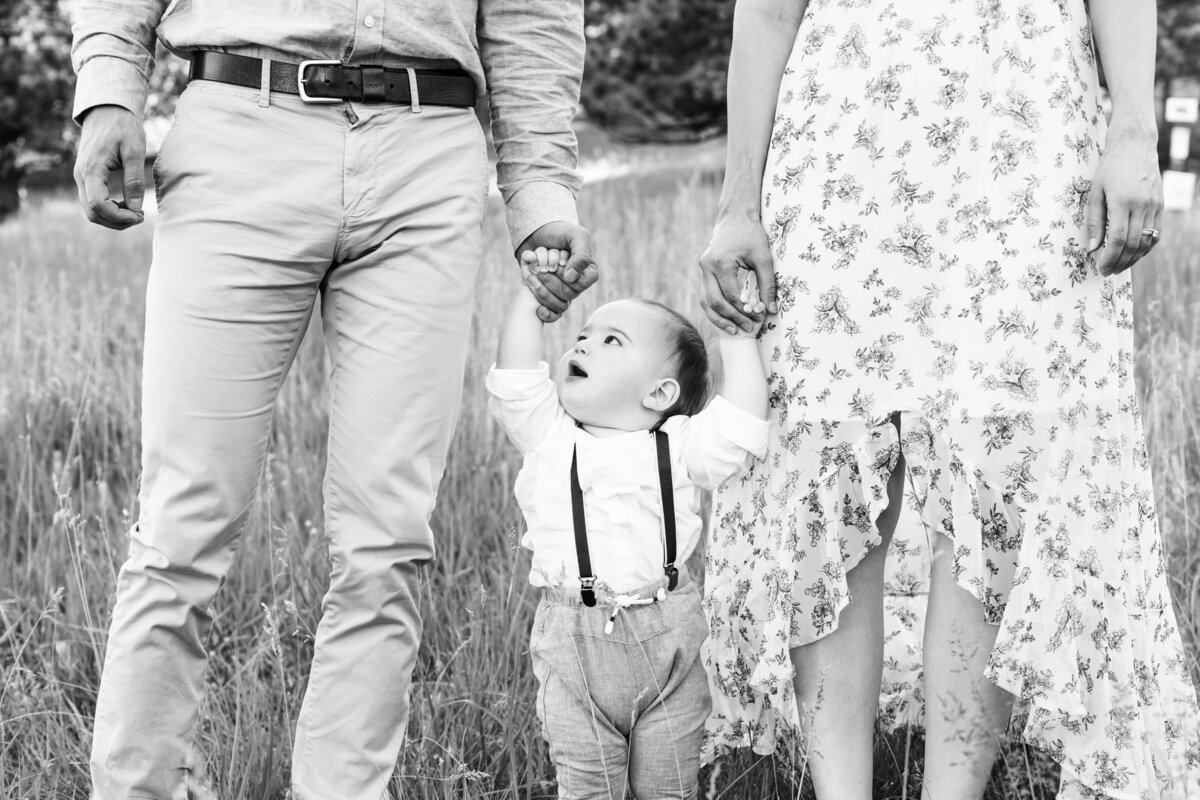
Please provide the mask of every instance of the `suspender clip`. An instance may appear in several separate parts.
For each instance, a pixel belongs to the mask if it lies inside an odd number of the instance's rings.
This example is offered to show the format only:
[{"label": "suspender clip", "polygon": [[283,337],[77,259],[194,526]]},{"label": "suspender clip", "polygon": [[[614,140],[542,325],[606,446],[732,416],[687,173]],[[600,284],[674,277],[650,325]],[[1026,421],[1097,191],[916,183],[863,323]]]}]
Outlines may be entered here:
[{"label": "suspender clip", "polygon": [[668,580],[668,591],[673,591],[677,588],[679,576],[679,571],[673,562],[664,563],[664,572]]},{"label": "suspender clip", "polygon": [[596,580],[594,576],[581,576],[581,598],[584,605],[588,607],[594,607],[596,604],[596,598],[594,588]]}]

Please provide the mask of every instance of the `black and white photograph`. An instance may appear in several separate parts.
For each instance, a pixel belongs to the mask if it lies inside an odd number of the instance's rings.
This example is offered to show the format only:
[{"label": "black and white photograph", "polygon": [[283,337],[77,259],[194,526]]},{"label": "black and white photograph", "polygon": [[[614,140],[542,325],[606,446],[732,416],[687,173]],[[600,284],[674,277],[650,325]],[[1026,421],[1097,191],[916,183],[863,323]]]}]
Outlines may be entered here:
[{"label": "black and white photograph", "polygon": [[0,800],[1200,800],[1200,0],[0,0]]}]

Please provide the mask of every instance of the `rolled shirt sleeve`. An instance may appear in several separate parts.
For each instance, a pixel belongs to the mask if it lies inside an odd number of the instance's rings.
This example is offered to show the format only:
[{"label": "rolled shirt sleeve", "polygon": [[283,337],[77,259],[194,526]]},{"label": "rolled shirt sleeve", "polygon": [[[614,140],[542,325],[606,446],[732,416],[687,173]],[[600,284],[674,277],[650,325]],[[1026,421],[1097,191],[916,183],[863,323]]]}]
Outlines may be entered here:
[{"label": "rolled shirt sleeve", "polygon": [[162,0],[80,0],[75,9],[73,26],[72,61],[77,77],[75,96],[72,114],[77,123],[86,111],[98,105],[118,105],[131,111],[139,120],[143,116],[148,90],[149,79],[153,69],[157,27],[167,3]]},{"label": "rolled shirt sleeve", "polygon": [[535,448],[550,431],[564,420],[566,414],[558,400],[556,388],[549,376],[549,366],[541,361],[536,369],[499,369],[494,366],[490,369],[485,381],[485,387],[489,395],[488,404],[489,410],[513,443],[524,454]]},{"label": "rolled shirt sleeve", "polygon": [[508,225],[514,248],[543,224],[554,221],[578,222],[575,201],[581,183],[576,171],[577,143],[571,124],[578,106],[585,48],[582,0],[480,0],[477,35],[492,113],[493,136],[499,159],[497,168],[498,184],[506,205]]},{"label": "rolled shirt sleeve", "polygon": [[663,427],[671,437],[680,441],[683,461],[693,482],[702,488],[711,490],[746,467],[751,457],[760,458],[765,456],[768,440],[769,423],[737,406],[718,394],[702,411],[691,417],[673,417]]}]

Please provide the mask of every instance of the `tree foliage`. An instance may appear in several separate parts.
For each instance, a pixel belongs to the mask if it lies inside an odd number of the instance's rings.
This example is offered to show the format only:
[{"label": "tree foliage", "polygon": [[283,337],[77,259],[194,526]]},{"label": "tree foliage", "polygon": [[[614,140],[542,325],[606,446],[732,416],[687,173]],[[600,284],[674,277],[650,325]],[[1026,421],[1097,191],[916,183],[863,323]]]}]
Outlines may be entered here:
[{"label": "tree foliage", "polygon": [[189,69],[189,62],[172,54],[161,43],[157,45],[155,64],[149,83],[149,91],[145,113],[146,119],[173,118],[176,101],[186,86]]},{"label": "tree foliage", "polygon": [[[591,119],[622,140],[670,142],[691,141],[722,133],[725,127],[725,81],[732,30],[734,0],[586,0],[588,50],[582,104]],[[1200,4],[1195,0],[1158,0],[1157,78],[1166,81],[1182,77],[1200,78]]]},{"label": "tree foliage", "polygon": [[[732,37],[733,0],[585,0],[588,46],[582,105],[591,119],[625,141],[686,142],[721,134],[725,131],[726,74]],[[70,160],[77,132],[69,119],[75,79],[70,66],[70,26],[61,0],[0,0],[0,218],[16,209],[19,185],[32,170],[60,165]],[[1200,5],[1194,0],[1158,0],[1159,42],[1156,67],[1159,81],[1187,77],[1200,79]],[[186,78],[186,63],[159,49],[146,116],[169,117]]]},{"label": "tree foliage", "polygon": [[1200,78],[1200,4],[1193,0],[1158,0],[1158,42],[1156,72],[1157,79],[1167,81],[1181,77]]},{"label": "tree foliage", "polygon": [[18,188],[27,171],[36,164],[61,162],[73,150],[74,128],[69,124],[74,78],[70,63],[70,27],[56,0],[4,0],[0,5],[0,219],[16,210],[19,202]]},{"label": "tree foliage", "polygon": [[586,0],[587,57],[581,103],[589,117],[622,141],[687,142],[724,133],[726,114],[726,74],[732,35],[733,0]]}]

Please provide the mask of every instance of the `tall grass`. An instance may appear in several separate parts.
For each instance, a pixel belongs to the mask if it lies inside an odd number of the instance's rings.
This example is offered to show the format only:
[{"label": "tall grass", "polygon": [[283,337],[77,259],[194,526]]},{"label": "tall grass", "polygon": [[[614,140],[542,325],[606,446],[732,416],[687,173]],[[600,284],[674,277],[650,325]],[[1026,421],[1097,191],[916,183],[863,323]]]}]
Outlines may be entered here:
[{"label": "tall grass", "polygon": [[[91,718],[115,580],[136,505],[141,332],[150,225],[117,235],[85,224],[72,204],[55,201],[0,227],[0,800],[87,797]],[[553,775],[532,706],[533,682],[525,650],[535,596],[526,581],[528,556],[515,545],[519,513],[511,492],[517,458],[485,413],[482,383],[514,276],[501,219],[494,213],[487,222],[488,245],[480,281],[463,409],[434,517],[440,554],[423,581],[423,610],[428,621],[414,677],[410,729],[394,786],[406,798],[554,797]],[[292,728],[304,687],[327,569],[320,497],[327,417],[323,348],[314,326],[279,399],[262,493],[233,572],[216,604],[207,689],[197,747],[198,797],[279,798],[286,795]],[[1200,348],[1200,215],[1170,220],[1164,242],[1138,273],[1138,368],[1159,509],[1169,550],[1172,588],[1198,679],[1200,633]],[[549,334],[553,351],[591,308],[611,297],[634,294],[667,298],[680,309],[698,307],[691,267],[707,240],[718,188],[695,177],[648,186],[617,180],[588,189],[580,212],[594,228],[604,278]],[[790,749],[764,759],[740,753],[704,773],[705,796],[732,799],[803,795],[799,753]],[[918,797],[920,734],[903,732],[879,738],[876,797]],[[1052,798],[1054,765],[1011,745],[995,771],[990,797]]]}]

